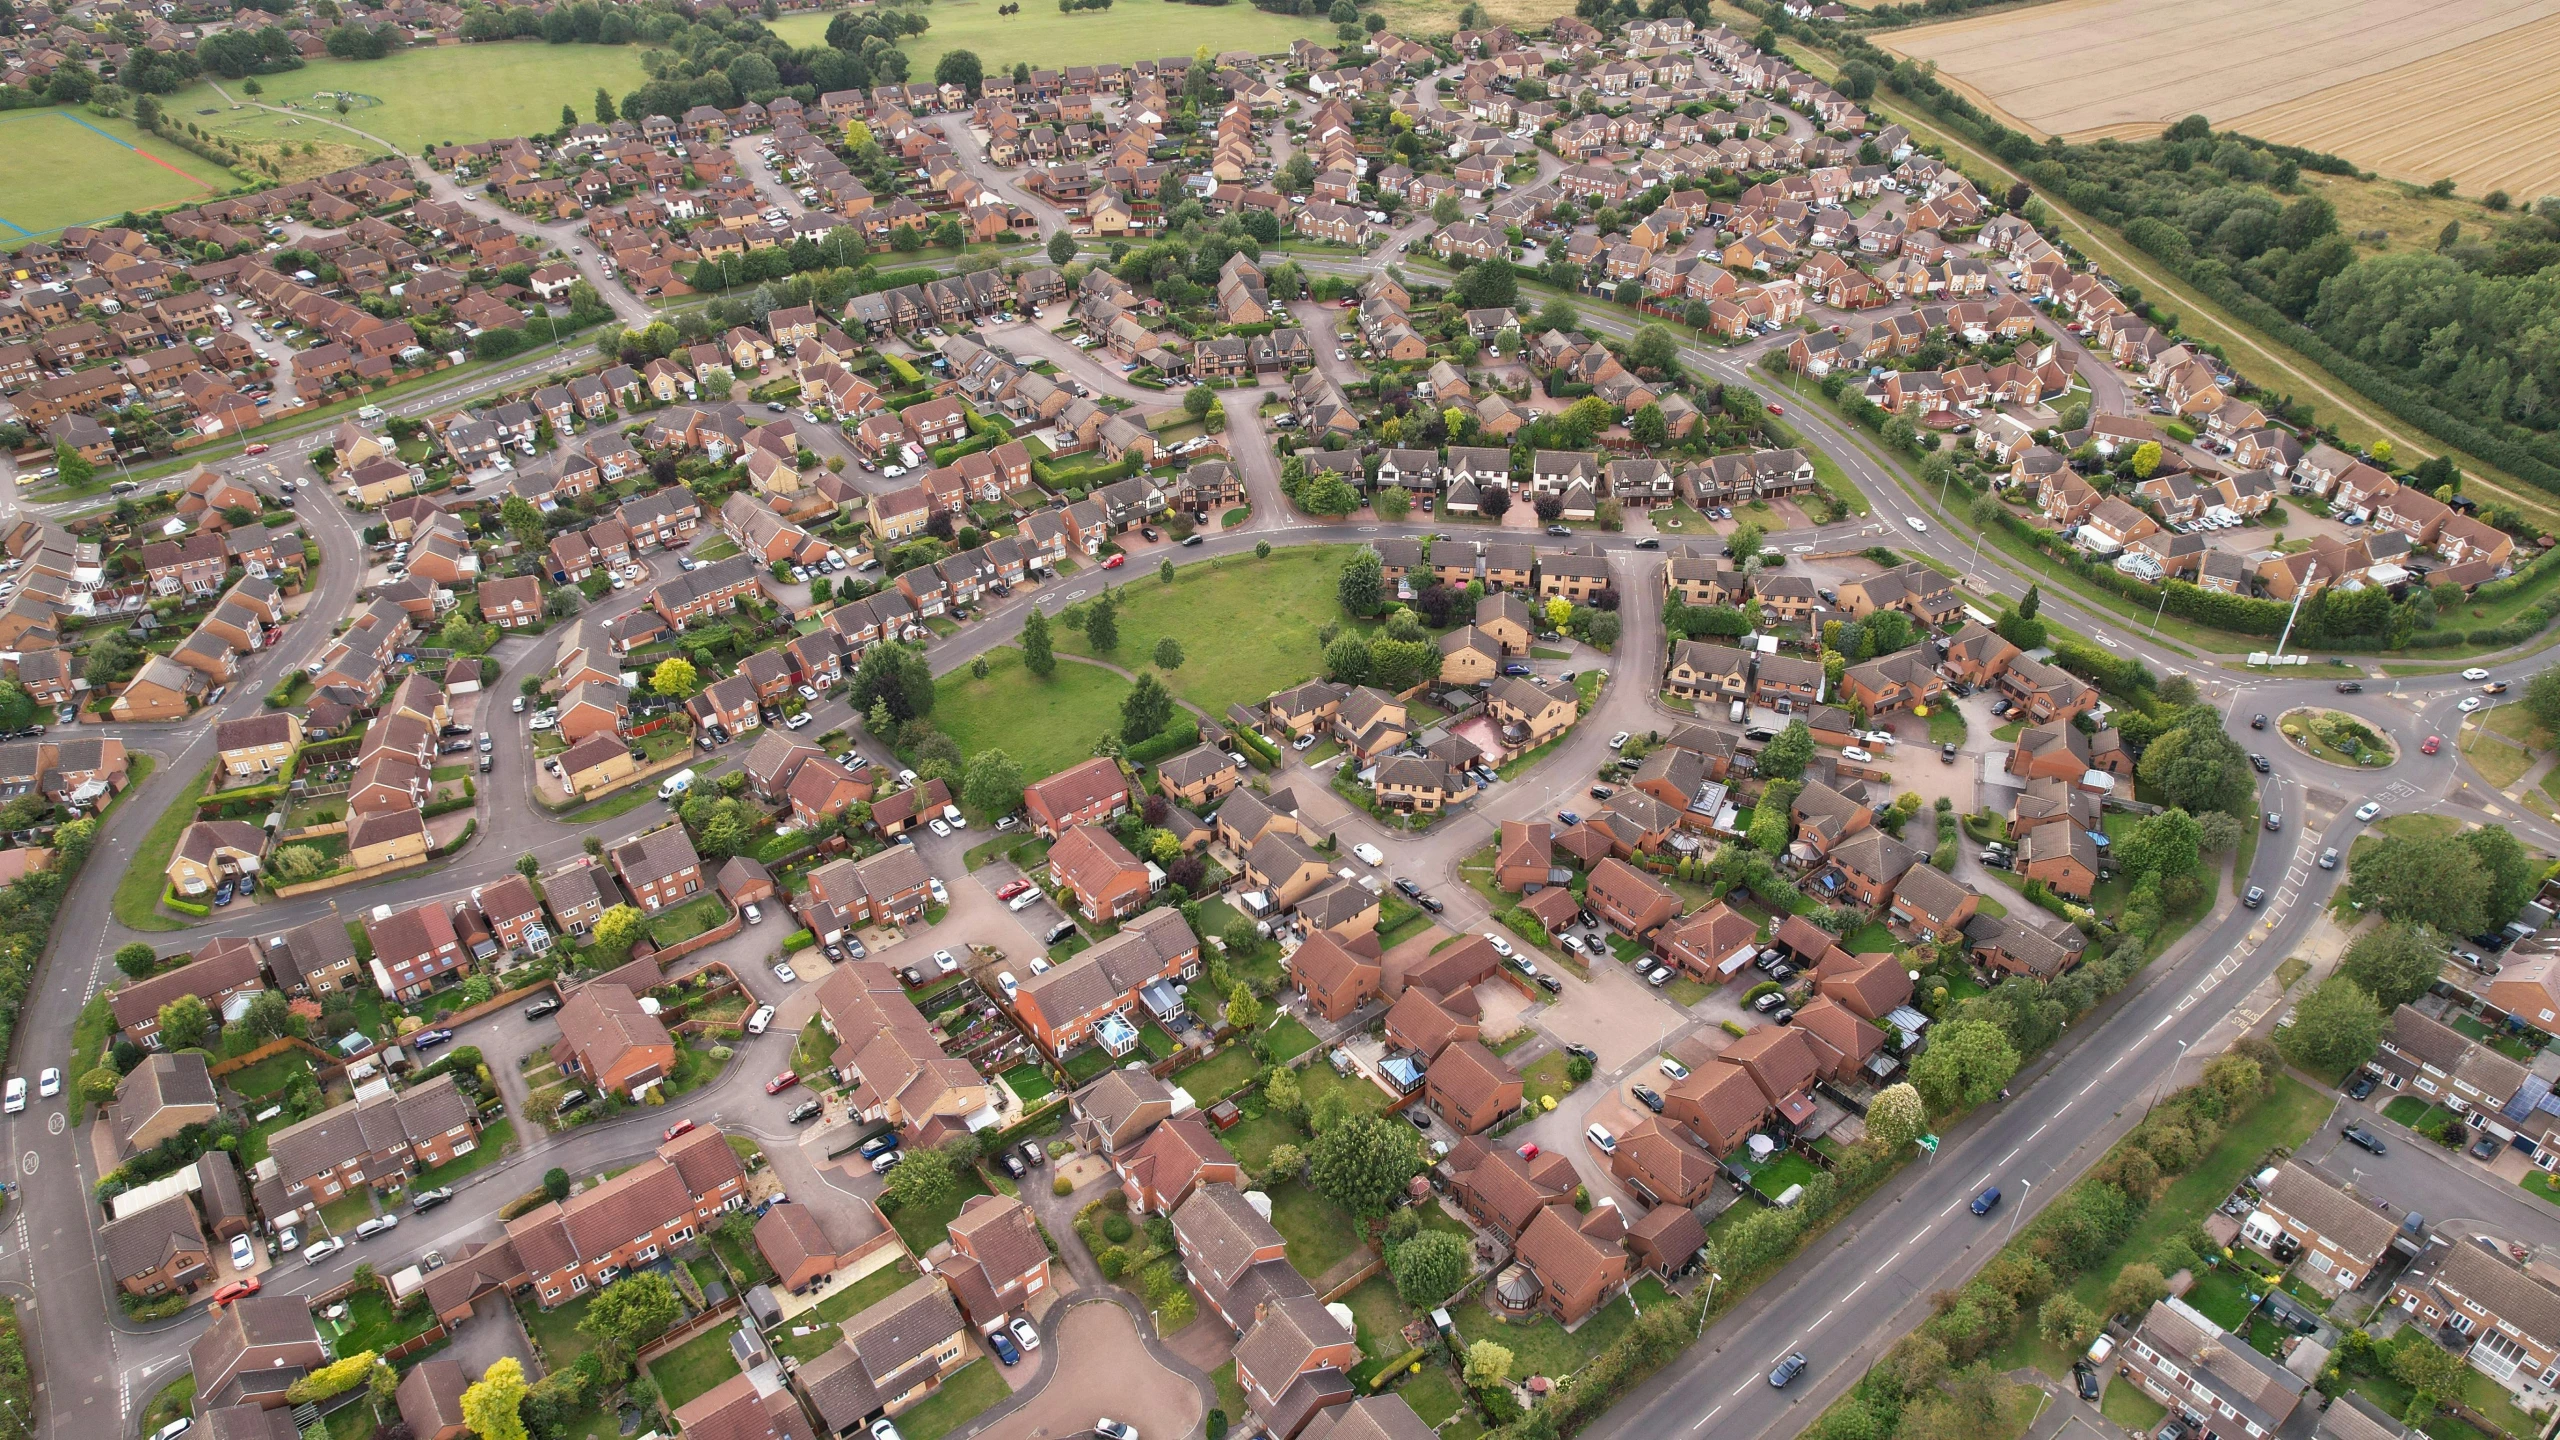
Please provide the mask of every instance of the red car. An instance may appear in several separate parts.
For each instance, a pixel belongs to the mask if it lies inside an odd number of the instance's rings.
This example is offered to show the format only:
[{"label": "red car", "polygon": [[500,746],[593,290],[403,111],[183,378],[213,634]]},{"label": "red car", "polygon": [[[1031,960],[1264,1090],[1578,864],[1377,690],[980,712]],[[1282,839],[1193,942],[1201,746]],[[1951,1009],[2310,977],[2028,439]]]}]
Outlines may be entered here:
[{"label": "red car", "polygon": [[236,1299],[256,1294],[262,1289],[262,1281],[254,1276],[228,1283],[217,1289],[211,1297],[211,1307],[219,1308]]},{"label": "red car", "polygon": [[2431,756],[2439,753],[2441,745],[2440,737],[2431,735],[2425,739],[2421,747],[2422,754]]},{"label": "red car", "polygon": [[1021,878],[1001,888],[997,893],[997,898],[1008,901],[1033,887],[1033,882],[1026,878]]},{"label": "red car", "polygon": [[1781,416],[1785,413],[1782,406],[1774,403],[1770,403],[1765,406],[1768,413],[1772,415]]},{"label": "red car", "polygon": [[1115,554],[1105,560],[1102,568],[1106,569],[1119,568],[1125,563],[1126,558],[1125,554]]},{"label": "red car", "polygon": [[1519,1146],[1517,1152],[1519,1158],[1525,1161],[1534,1160],[1540,1153],[1540,1147],[1533,1142]]},{"label": "red car", "polygon": [[270,447],[262,442],[245,447],[244,454],[251,456],[261,455],[268,452]]},{"label": "red car", "polygon": [[665,1130],[662,1135],[662,1141],[671,1141],[695,1129],[695,1123],[688,1118],[677,1122]]},{"label": "red car", "polygon": [[769,1095],[779,1093],[799,1083],[797,1072],[786,1070],[767,1082],[765,1087]]}]

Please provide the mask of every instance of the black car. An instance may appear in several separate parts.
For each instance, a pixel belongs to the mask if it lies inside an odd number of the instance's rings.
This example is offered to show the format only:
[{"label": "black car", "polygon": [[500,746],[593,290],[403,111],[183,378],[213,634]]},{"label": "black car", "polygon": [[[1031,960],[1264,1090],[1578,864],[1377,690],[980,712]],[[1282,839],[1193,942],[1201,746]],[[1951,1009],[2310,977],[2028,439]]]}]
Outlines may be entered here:
[{"label": "black car", "polygon": [[1589,794],[1592,799],[1605,801],[1615,794],[1615,788],[1607,785],[1595,785],[1589,788]]},{"label": "black car", "polygon": [[1410,878],[1398,877],[1392,883],[1397,890],[1410,898],[1418,898],[1422,893],[1421,887]]},{"label": "black car", "polygon": [[2099,1402],[2103,1383],[2095,1369],[2084,1361],[2074,1363],[2073,1372],[2077,1392],[2082,1400],[2091,1403]]},{"label": "black car", "polygon": [[454,1031],[439,1028],[420,1031],[412,1037],[412,1049],[420,1051],[451,1041]]},{"label": "black car", "polygon": [[1663,1112],[1665,1103],[1663,1097],[1656,1091],[1648,1087],[1639,1085],[1631,1088],[1631,1093],[1635,1099],[1649,1110],[1658,1114]]},{"label": "black car", "polygon": [[1428,894],[1418,894],[1413,897],[1416,903],[1428,912],[1435,915],[1442,913],[1445,907],[1443,903]]},{"label": "black car", "polygon": [[1547,525],[1546,530],[1547,535],[1557,537],[1570,536],[1572,532],[1568,526],[1559,523]]},{"label": "black car", "polygon": [[2387,1153],[2387,1147],[2382,1139],[2361,1125],[2347,1126],[2340,1132],[2346,1140],[2377,1156]]},{"label": "black car", "polygon": [[1007,1149],[998,1159],[1008,1174],[1015,1179],[1023,1178],[1027,1172],[1027,1167],[1018,1153]]},{"label": "black car", "polygon": [[541,1019],[559,1010],[563,1002],[554,994],[538,1000],[527,1007],[523,1012],[524,1018],[529,1021]]},{"label": "black car", "polygon": [[1942,763],[1949,764],[1955,763],[1958,755],[1957,746],[1952,742],[1942,743],[1941,752]]},{"label": "black car", "polygon": [[2263,774],[2271,773],[2271,762],[2263,755],[2253,753],[2249,757],[2250,764],[2258,773]]},{"label": "black car", "polygon": [[1563,1048],[1570,1055],[1579,1057],[1596,1065],[1598,1057],[1594,1049],[1578,1042],[1566,1042]]},{"label": "black car", "polygon": [[2251,728],[2257,730],[2264,730],[2268,723],[2268,717],[2263,713],[2255,714],[2250,723]]},{"label": "black car", "polygon": [[1646,536],[1637,539],[1634,543],[1634,548],[1641,549],[1660,549],[1661,542],[1658,537]]},{"label": "black car", "polygon": [[1146,540],[1155,541],[1160,537],[1158,533],[1153,527],[1141,526],[1141,534]]},{"label": "black car", "polygon": [[1970,1207],[1972,1213],[1977,1216],[1986,1216],[1997,1207],[2002,1198],[2002,1192],[1997,1186],[1985,1189],[1972,1200]]},{"label": "black car", "polygon": [[449,1186],[419,1192],[412,1197],[413,1211],[421,1213],[435,1208],[454,1198],[454,1192]]},{"label": "black car", "polygon": [[1181,543],[1185,547],[1195,547],[1204,543],[1204,537],[1197,532],[1184,538]]},{"label": "black car", "polygon": [[788,1122],[794,1125],[802,1124],[817,1117],[823,1111],[823,1102],[815,1097],[806,1100],[789,1112],[786,1118]]},{"label": "black car", "polygon": [[2362,693],[2363,687],[2361,682],[2355,681],[2342,681],[2337,683],[2336,688],[2337,693],[2346,694]]},{"label": "black car", "polygon": [[1554,976],[1543,971],[1532,977],[1536,983],[1551,993],[1560,993],[1562,988],[1561,981]]},{"label": "black car", "polygon": [[1768,1381],[1773,1388],[1783,1388],[1801,1375],[1808,1365],[1806,1358],[1800,1351],[1787,1356],[1769,1372]]}]

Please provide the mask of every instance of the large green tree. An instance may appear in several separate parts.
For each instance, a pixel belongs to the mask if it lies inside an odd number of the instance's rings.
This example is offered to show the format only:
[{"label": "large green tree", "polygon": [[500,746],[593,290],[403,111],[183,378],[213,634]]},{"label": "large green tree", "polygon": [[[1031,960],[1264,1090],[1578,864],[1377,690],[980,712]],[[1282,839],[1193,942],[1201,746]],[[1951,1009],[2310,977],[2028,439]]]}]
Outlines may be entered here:
[{"label": "large green tree", "polygon": [[627,1275],[596,1293],[576,1328],[626,1358],[663,1333],[683,1315],[683,1303],[673,1284],[662,1273],[642,1271]]},{"label": "large green tree", "polygon": [[2358,846],[2350,860],[2349,898],[2396,921],[2430,926],[2448,934],[2477,934],[2487,920],[2491,876],[2474,850],[2457,837],[2384,835],[2372,843]]},{"label": "large green tree", "polygon": [[2539,881],[2540,869],[2510,829],[2503,826],[2483,825],[2464,832],[2459,839],[2478,861],[2487,879],[2483,901],[2486,914],[2483,930],[2504,926],[2532,898]]},{"label": "large green tree", "polygon": [[2325,1076],[2339,1076],[2372,1054],[2385,1026],[2384,1014],[2371,995],[2341,973],[2326,978],[2295,1006],[2293,1023],[2276,1030],[2276,1045],[2289,1061]]},{"label": "large green tree", "polygon": [[1152,672],[1141,672],[1136,683],[1124,698],[1121,707],[1121,738],[1132,745],[1150,738],[1163,731],[1173,718],[1176,706],[1172,696]]},{"label": "large green tree", "polygon": [[2130,880],[2152,875],[2167,878],[2191,873],[2201,865],[2201,827],[2186,810],[2173,807],[2139,821],[2114,849],[2115,858]]},{"label": "large green tree", "polygon": [[854,675],[849,700],[857,712],[868,714],[875,703],[885,705],[892,720],[909,720],[930,714],[934,703],[934,683],[930,665],[921,649],[907,643],[875,645],[863,658]]},{"label": "large green tree", "polygon": [[1053,673],[1056,665],[1049,619],[1036,604],[1025,617],[1020,641],[1025,657],[1025,668],[1036,677],[1047,680]]},{"label": "large green tree", "polygon": [[194,994],[181,994],[159,1007],[156,1017],[163,1046],[172,1050],[200,1044],[204,1033],[213,1023],[213,1013],[204,1000]]},{"label": "large green tree", "polygon": [[1342,608],[1353,617],[1366,618],[1375,614],[1384,600],[1384,587],[1381,558],[1374,550],[1364,547],[1355,551],[1338,580],[1337,591]]},{"label": "large green tree", "polygon": [[1024,782],[1021,767],[1003,749],[987,749],[968,759],[963,772],[963,800],[968,807],[989,815],[1002,816],[1010,813],[1022,804]]},{"label": "large green tree", "polygon": [[1392,1199],[1425,1165],[1420,1139],[1410,1126],[1369,1112],[1340,1117],[1320,1132],[1310,1148],[1310,1182],[1317,1192],[1358,1216],[1384,1215]]},{"label": "large green tree", "polygon": [[520,1408],[528,1390],[520,1362],[510,1355],[492,1361],[479,1380],[468,1388],[460,1398],[464,1424],[482,1440],[527,1440],[527,1432]]},{"label": "large green tree", "polygon": [[1452,1232],[1434,1229],[1425,1231],[1399,1245],[1389,1267],[1400,1297],[1416,1310],[1427,1311],[1442,1304],[1471,1276],[1473,1265],[1471,1245]]},{"label": "large green tree", "polygon": [[2386,923],[2359,935],[2346,949],[2338,971],[2372,996],[2386,1012],[2424,995],[2440,972],[2449,949],[2443,936],[2424,926]]},{"label": "large green tree", "polygon": [[2560,736],[2560,665],[2555,665],[2536,673],[2526,685],[2520,701],[2539,729]]},{"label": "large green tree", "polygon": [[2212,712],[2208,711],[2155,738],[2142,754],[2137,777],[2160,793],[2167,802],[2193,814],[2215,809],[2244,813],[2253,810],[2251,770],[2246,754],[2220,727]]},{"label": "large green tree", "polygon": [[1910,1067],[1910,1080],[1934,1113],[1943,1114],[1989,1102],[2005,1088],[2019,1066],[2018,1054],[2000,1028],[1986,1021],[1959,1019],[1937,1027],[1928,1047]]},{"label": "large green tree", "polygon": [[1799,780],[1813,757],[1814,747],[1809,728],[1802,719],[1790,721],[1762,751],[1755,772],[1764,779]]}]

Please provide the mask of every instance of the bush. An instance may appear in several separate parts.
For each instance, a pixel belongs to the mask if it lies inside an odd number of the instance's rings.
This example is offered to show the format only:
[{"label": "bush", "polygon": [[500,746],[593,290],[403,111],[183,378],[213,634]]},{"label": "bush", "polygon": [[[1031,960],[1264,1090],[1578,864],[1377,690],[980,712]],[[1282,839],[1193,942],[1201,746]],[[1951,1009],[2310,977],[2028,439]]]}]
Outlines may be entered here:
[{"label": "bush", "polygon": [[1101,1227],[1107,1239],[1116,1244],[1126,1242],[1132,1238],[1134,1228],[1131,1222],[1125,1214],[1106,1214]]}]

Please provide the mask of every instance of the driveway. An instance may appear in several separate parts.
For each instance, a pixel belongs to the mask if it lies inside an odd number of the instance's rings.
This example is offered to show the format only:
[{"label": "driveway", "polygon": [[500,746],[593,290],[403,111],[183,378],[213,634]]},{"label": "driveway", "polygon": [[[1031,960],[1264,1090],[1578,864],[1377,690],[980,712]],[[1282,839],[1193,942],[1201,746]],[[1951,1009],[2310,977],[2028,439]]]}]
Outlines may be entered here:
[{"label": "driveway", "polygon": [[511,1356],[520,1361],[528,1381],[538,1380],[546,1373],[516,1313],[504,1295],[490,1295],[479,1301],[468,1318],[452,1330],[449,1357],[461,1366],[466,1376],[477,1377],[498,1359]]},{"label": "driveway", "polygon": [[1044,1387],[977,1434],[983,1440],[1048,1440],[1090,1432],[1097,1417],[1130,1420],[1148,1435],[1186,1436],[1197,1432],[1206,1412],[1201,1383],[1179,1372],[1138,1334],[1136,1323],[1118,1304],[1098,1301],[1074,1304],[1050,1318],[1044,1350],[1060,1354]]}]

